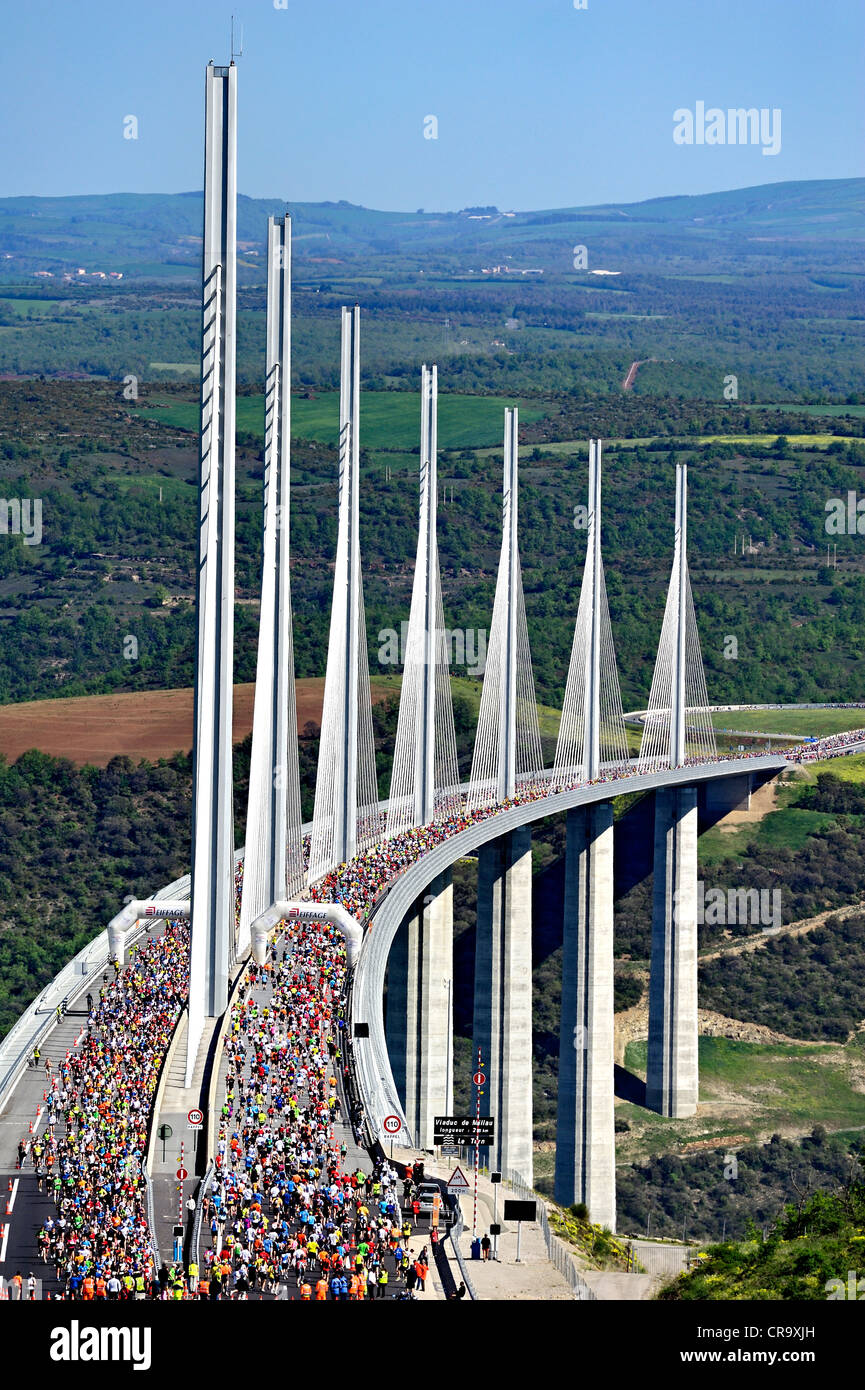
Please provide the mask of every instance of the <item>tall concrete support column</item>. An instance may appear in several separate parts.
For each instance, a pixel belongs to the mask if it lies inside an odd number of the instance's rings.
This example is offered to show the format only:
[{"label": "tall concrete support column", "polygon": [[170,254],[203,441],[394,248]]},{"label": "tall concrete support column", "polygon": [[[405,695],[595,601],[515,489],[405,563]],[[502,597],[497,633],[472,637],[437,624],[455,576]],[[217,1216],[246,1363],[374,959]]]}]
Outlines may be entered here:
[{"label": "tall concrete support column", "polygon": [[229,973],[235,947],[232,756],[234,557],[234,517],[236,229],[236,152],[237,68],[209,65],[206,77],[201,428],[199,480],[200,510],[197,592],[198,641],[195,687],[189,1010],[186,1085],[190,1084],[205,1018],[221,1016],[227,1005]]},{"label": "tall concrete support column", "polygon": [[495,1142],[489,1156],[492,1167],[517,1170],[530,1185],[533,1177],[532,1120],[532,872],[530,827],[522,827],[481,847],[478,857],[478,902],[474,992],[473,1065],[480,1047],[487,1080],[481,1100],[481,1113],[495,1118]]},{"label": "tall concrete support column", "polygon": [[614,1106],[613,826],[613,806],[610,802],[570,811],[567,816],[562,991],[555,1183],[555,1199],[564,1206],[583,1201],[588,1207],[592,1222],[615,1230],[616,1212]]},{"label": "tall concrete support column", "polygon": [[697,854],[698,820],[696,787],[660,789],[656,793],[654,849],[654,878],[646,1106],[665,1116],[683,1117],[695,1114],[698,1100],[697,883]]},{"label": "tall concrete support column", "polygon": [[417,1147],[432,1149],[434,1116],[452,1113],[453,1099],[453,893],[450,869],[433,880],[424,896],[416,902],[397,932],[388,960],[388,992],[386,1033],[390,1062],[410,1132]]}]

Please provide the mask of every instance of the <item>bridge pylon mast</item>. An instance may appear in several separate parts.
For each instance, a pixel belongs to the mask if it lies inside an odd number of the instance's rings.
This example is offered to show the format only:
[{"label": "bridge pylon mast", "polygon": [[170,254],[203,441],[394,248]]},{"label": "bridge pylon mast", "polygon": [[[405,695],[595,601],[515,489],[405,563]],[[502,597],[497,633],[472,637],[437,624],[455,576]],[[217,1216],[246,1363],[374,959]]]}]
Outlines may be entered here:
[{"label": "bridge pylon mast", "polygon": [[291,320],[291,220],[286,216],[268,218],[264,501],[262,553],[262,582],[243,885],[237,954],[242,957],[250,947],[250,925],[271,903],[298,895],[304,883],[289,560]]},{"label": "bridge pylon mast", "polygon": [[712,757],[716,754],[716,739],[711,717],[687,560],[687,466],[677,463],[674,559],[639,755],[640,765],[648,771],[668,766],[674,768],[684,766],[689,756]]},{"label": "bridge pylon mast", "polygon": [[195,689],[189,1003],[186,1084],[190,1084],[205,1019],[219,1017],[227,1007],[229,973],[235,952],[232,752],[235,481],[236,192],[237,68],[209,66],[206,71],[201,421],[199,480],[200,509],[197,593],[198,638]]},{"label": "bridge pylon mast", "polygon": [[518,410],[505,408],[502,537],[500,558],[468,798],[469,810],[510,799],[519,785],[539,776],[543,766],[518,546]]},{"label": "bridge pylon mast", "polygon": [[393,836],[447,814],[459,804],[459,778],[450,683],[448,634],[444,623],[437,543],[437,368],[423,365],[421,384],[421,443],[419,485],[419,533],[410,613],[403,656],[403,676],[386,827],[386,835]]},{"label": "bridge pylon mast", "polygon": [[581,591],[554,763],[553,785],[563,786],[579,780],[596,780],[603,761],[622,763],[627,760],[627,744],[601,553],[601,440],[590,440],[588,502],[586,510],[587,544]]},{"label": "bridge pylon mast", "polygon": [[356,306],[342,309],[339,462],[339,510],[337,547],[313,825],[310,848],[309,881],[313,882],[341,862],[345,862],[379,838],[379,825],[368,662],[359,541],[359,499],[360,309]]}]

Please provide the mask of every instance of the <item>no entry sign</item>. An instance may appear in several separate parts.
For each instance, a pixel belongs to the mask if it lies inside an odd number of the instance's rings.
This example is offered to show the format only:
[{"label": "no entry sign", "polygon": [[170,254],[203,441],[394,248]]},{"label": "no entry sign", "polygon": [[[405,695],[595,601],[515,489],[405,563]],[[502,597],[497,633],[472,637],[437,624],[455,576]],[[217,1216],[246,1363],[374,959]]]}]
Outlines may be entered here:
[{"label": "no entry sign", "polygon": [[188,1177],[188,1172],[184,1167],[179,1167],[176,1173],[176,1177],[178,1181],[185,1181]]},{"label": "no entry sign", "polygon": [[482,1086],[486,1080],[485,1074],[481,1071],[476,1071],[473,1076],[473,1081],[476,1086]]}]

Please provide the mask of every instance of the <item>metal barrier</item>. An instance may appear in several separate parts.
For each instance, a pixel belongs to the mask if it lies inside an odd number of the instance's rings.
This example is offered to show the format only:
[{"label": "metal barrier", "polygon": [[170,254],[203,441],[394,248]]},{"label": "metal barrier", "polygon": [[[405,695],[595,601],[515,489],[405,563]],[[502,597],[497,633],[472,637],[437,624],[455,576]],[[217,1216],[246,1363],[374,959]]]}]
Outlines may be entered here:
[{"label": "metal barrier", "polygon": [[692,1248],[687,1246],[658,1244],[643,1240],[633,1239],[628,1243],[632,1260],[638,1261],[647,1274],[658,1274],[673,1278],[689,1269],[692,1255]]},{"label": "metal barrier", "polygon": [[524,1199],[537,1201],[538,1221],[542,1231],[550,1261],[566,1280],[574,1292],[574,1297],[581,1301],[597,1301],[597,1295],[579,1274],[572,1255],[567,1247],[552,1230],[550,1226],[543,1197],[530,1187],[516,1170],[507,1170],[504,1176],[509,1186]]},{"label": "metal barrier", "polygon": [[463,1222],[461,1206],[458,1197],[452,1195],[454,1214],[454,1219],[450,1226],[449,1235],[464,1284],[471,1300],[477,1301],[477,1294],[472,1284],[459,1243],[459,1238],[463,1230]]},{"label": "metal barrier", "polygon": [[211,1158],[199,1189],[195,1215],[189,1250],[189,1262],[196,1265],[200,1268],[200,1242],[204,1200],[208,1193],[216,1171],[216,1166],[213,1158]]},{"label": "metal barrier", "polygon": [[153,1203],[153,1191],[151,1177],[144,1166],[142,1172],[145,1188],[145,1201],[152,1253],[154,1262],[154,1272],[160,1268],[160,1257],[156,1232],[155,1213]]}]

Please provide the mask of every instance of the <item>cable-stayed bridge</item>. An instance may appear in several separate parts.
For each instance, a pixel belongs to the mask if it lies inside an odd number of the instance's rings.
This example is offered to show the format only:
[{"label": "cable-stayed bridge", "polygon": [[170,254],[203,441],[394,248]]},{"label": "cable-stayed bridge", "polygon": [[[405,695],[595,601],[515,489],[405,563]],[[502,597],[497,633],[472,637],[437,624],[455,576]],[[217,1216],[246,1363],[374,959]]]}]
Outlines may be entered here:
[{"label": "cable-stayed bridge", "polygon": [[399,1117],[401,1143],[432,1149],[434,1118],[453,1110],[453,863],[470,853],[478,857],[477,939],[474,976],[473,1055],[480,1049],[487,1078],[480,1110],[496,1122],[489,1164],[532,1181],[531,824],[554,813],[567,816],[563,965],[555,1190],[560,1203],[586,1202],[593,1221],[615,1230],[613,882],[613,801],[624,792],[655,792],[647,1105],[664,1116],[691,1116],[697,1107],[697,846],[699,797],[733,805],[805,752],[730,758],[717,754],[687,564],[687,468],[677,464],[670,583],[638,757],[630,759],[602,561],[602,443],[589,441],[586,548],[570,661],[553,764],[543,764],[519,551],[518,412],[504,414],[501,548],[470,780],[459,779],[437,540],[437,368],[422,367],[417,549],[391,783],[383,802],[377,786],[359,535],[361,315],[358,305],[342,310],[337,545],[313,820],[301,825],[290,582],[291,218],[270,218],[267,229],[266,429],[262,529],[262,584],[246,844],[239,863],[233,840],[232,749],[236,192],[236,67],[207,69],[197,656],[191,878],[156,897],[128,902],[109,925],[109,950],[122,968],[128,939],[143,920],[189,921],[189,983],[178,1097],[210,1109],[206,1156],[215,1156],[218,1055],[232,991],[248,960],[265,962],[273,934],[285,921],[328,921],[344,935],[350,972],[349,1057],[369,1141],[383,1141],[385,1116]]}]

